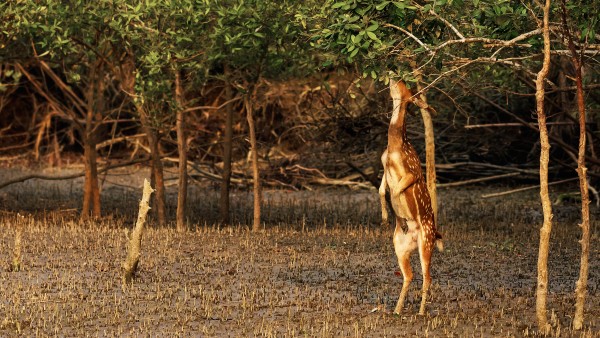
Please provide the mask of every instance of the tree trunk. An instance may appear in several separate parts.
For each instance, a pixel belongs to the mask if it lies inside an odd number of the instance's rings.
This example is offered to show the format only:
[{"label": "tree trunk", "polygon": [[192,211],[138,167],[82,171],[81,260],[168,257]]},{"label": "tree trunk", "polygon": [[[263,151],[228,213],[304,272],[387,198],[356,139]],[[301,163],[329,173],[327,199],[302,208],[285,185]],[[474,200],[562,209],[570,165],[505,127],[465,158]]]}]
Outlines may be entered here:
[{"label": "tree trunk", "polygon": [[581,70],[579,65],[576,76],[577,86],[577,98],[579,114],[580,135],[579,142],[578,165],[577,171],[579,176],[582,208],[582,222],[580,225],[582,229],[581,248],[580,273],[576,286],[576,307],[573,324],[575,330],[579,330],[583,328],[584,309],[585,299],[587,291],[587,283],[589,271],[588,263],[589,257],[590,228],[589,207],[589,198],[587,178],[587,169],[585,165],[585,154],[586,140],[585,125],[586,117],[583,94]]},{"label": "tree trunk", "polygon": [[[434,213],[434,219],[437,223],[438,207],[437,198],[436,181],[435,158],[435,140],[433,124],[431,114],[429,110],[423,108],[419,108],[421,113],[424,125],[426,160],[426,180],[428,191],[430,195],[432,208]],[[414,74],[417,80],[417,90],[420,92],[419,99],[427,105],[427,100],[426,95],[422,92],[423,88],[421,84],[422,82],[422,73],[414,60],[411,64]]]},{"label": "tree trunk", "polygon": [[253,109],[251,99],[247,94],[244,101],[249,129],[251,149],[253,180],[253,194],[254,200],[253,225],[252,227],[253,231],[260,231],[261,200],[261,190],[259,172],[258,161],[257,144],[253,114]]},{"label": "tree trunk", "polygon": [[154,209],[158,220],[158,224],[162,226],[166,225],[166,214],[165,193],[163,169],[160,157],[159,140],[160,142],[160,134],[157,129],[153,128],[149,120],[148,113],[143,103],[137,97],[135,90],[135,81],[136,67],[133,53],[128,53],[120,67],[121,75],[120,73],[121,86],[125,93],[131,96],[141,123],[142,128],[145,134],[149,144],[152,168],[151,173],[151,184],[154,188],[156,192],[155,197]]},{"label": "tree trunk", "polygon": [[588,262],[589,258],[590,225],[589,212],[589,197],[585,156],[586,142],[586,115],[584,98],[582,73],[583,59],[578,56],[576,47],[573,41],[573,37],[570,31],[567,20],[568,15],[565,0],[561,2],[562,8],[563,32],[567,34],[568,45],[575,70],[575,77],[577,90],[576,94],[579,119],[579,128],[578,165],[577,170],[579,178],[582,208],[581,210],[582,218],[582,222],[580,226],[582,229],[582,237],[580,241],[581,247],[580,272],[579,278],[576,284],[576,297],[575,312],[573,322],[573,328],[580,331],[583,327],[585,299],[587,291],[587,285],[589,270]]},{"label": "tree trunk", "polygon": [[92,162],[90,154],[89,143],[86,139],[87,138],[84,134],[83,141],[84,139],[84,169],[85,173],[84,180],[83,197],[83,201],[81,213],[81,220],[84,221],[89,219],[90,215],[92,200],[92,181],[91,162]]},{"label": "tree trunk", "polygon": [[144,112],[139,116],[144,116],[142,119],[142,123],[148,140],[151,154],[152,171],[154,188],[156,192],[154,200],[154,207],[156,211],[157,222],[159,226],[166,226],[166,212],[165,193],[163,169],[160,157],[160,151],[159,146],[160,136],[158,131],[154,128],[148,125],[147,115],[146,117]]},{"label": "tree trunk", "polygon": [[103,95],[103,87],[101,84],[102,79],[97,74],[97,63],[92,66],[90,73],[90,83],[87,89],[86,98],[87,111],[85,117],[85,126],[82,137],[84,144],[84,163],[85,171],[84,192],[81,219],[87,220],[91,214],[95,219],[101,216],[100,194],[98,184],[96,140],[96,120],[95,115],[101,108],[99,96]]},{"label": "tree trunk", "polygon": [[[430,112],[426,109],[420,109],[423,118],[424,126],[426,153],[426,181],[431,200],[431,204],[433,209],[435,222],[437,222],[438,209],[436,185],[435,156],[435,141],[433,124]],[[426,103],[425,95],[421,93],[421,99]],[[418,88],[420,91],[420,84]]]},{"label": "tree trunk", "polygon": [[550,326],[547,321],[546,304],[548,285],[548,270],[547,265],[549,249],[549,242],[552,225],[552,209],[548,189],[548,173],[549,151],[550,147],[546,123],[546,116],[544,108],[544,99],[545,95],[544,82],[549,70],[550,56],[549,19],[550,0],[546,0],[544,9],[543,28],[544,47],[543,49],[544,55],[542,68],[538,74],[536,81],[536,103],[541,146],[540,157],[540,195],[544,218],[543,224],[540,230],[540,241],[537,272],[538,272],[536,296],[536,315],[538,323],[538,329],[545,334],[549,333]]},{"label": "tree trunk", "polygon": [[99,191],[97,165],[97,161],[96,142],[93,141],[94,137],[95,136],[91,135],[84,140],[84,160],[85,174],[84,189],[83,204],[81,218],[83,220],[89,219],[90,213],[95,219],[101,216],[100,194]]},{"label": "tree trunk", "polygon": [[183,96],[179,71],[176,71],[175,78],[175,96],[178,108],[176,120],[177,138],[179,156],[178,179],[178,198],[177,205],[176,226],[178,231],[184,231],[186,226],[185,222],[187,191],[187,146],[185,128],[185,115],[183,111]]},{"label": "tree trunk", "polygon": [[[225,132],[223,146],[223,170],[220,190],[220,218],[224,224],[228,224],[230,221],[229,214],[230,202],[229,198],[230,192],[232,154],[233,136],[233,106],[230,102],[225,108],[226,119],[225,124]],[[227,82],[225,85],[225,100],[228,101],[232,99],[232,89]]]}]

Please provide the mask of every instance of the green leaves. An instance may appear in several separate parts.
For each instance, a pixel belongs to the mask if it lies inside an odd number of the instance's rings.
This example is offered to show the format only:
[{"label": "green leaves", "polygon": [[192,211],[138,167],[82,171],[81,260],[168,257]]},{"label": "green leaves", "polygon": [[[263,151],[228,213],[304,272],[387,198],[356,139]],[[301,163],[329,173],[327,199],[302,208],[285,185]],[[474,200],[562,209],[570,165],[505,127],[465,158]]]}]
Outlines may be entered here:
[{"label": "green leaves", "polygon": [[210,33],[210,38],[212,42],[208,58],[216,69],[225,63],[248,81],[261,77],[281,77],[301,70],[311,55],[309,50],[302,45],[308,45],[308,41],[302,37],[308,18],[305,12],[301,11],[301,3],[276,0],[244,0],[219,1],[213,0],[213,7],[211,12],[215,23]]},{"label": "green leaves", "polygon": [[375,76],[379,79],[379,74],[386,74],[386,70],[379,68],[384,64],[383,59],[389,56],[389,49],[394,47],[394,43],[397,39],[393,29],[382,24],[384,22],[402,26],[406,26],[407,11],[414,11],[414,6],[411,10],[404,1],[346,0],[348,1],[331,1],[327,2],[321,16],[317,18],[319,26],[324,28],[322,30],[313,32],[314,45],[325,50],[339,51],[339,56],[344,62],[353,63],[358,62],[359,67],[365,70],[368,76]]}]

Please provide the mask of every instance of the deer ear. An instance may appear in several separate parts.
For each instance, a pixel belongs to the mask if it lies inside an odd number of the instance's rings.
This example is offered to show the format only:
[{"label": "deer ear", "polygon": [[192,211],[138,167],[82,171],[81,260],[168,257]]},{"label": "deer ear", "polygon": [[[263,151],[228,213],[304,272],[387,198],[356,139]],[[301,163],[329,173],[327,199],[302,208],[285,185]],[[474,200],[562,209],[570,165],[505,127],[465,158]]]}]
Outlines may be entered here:
[{"label": "deer ear", "polygon": [[430,106],[426,103],[417,97],[413,97],[413,98],[412,102],[420,108],[423,109],[427,110],[433,115],[437,115],[437,111],[436,111]]},{"label": "deer ear", "polygon": [[415,95],[412,99],[412,102],[420,108],[424,109],[428,109],[429,108],[428,104],[423,101],[417,97]]}]

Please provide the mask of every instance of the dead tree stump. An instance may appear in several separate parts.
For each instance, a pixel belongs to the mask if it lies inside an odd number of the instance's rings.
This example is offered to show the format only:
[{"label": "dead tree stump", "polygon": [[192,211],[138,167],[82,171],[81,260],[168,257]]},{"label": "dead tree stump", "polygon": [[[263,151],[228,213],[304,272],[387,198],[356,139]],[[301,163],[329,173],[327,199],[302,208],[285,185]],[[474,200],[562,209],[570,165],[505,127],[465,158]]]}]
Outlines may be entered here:
[{"label": "dead tree stump", "polygon": [[137,269],[140,256],[142,234],[144,225],[146,221],[147,214],[150,208],[149,205],[150,195],[155,191],[146,178],[144,181],[143,193],[139,208],[139,212],[135,227],[131,233],[127,247],[127,255],[126,259],[123,263],[123,284],[130,284]]}]

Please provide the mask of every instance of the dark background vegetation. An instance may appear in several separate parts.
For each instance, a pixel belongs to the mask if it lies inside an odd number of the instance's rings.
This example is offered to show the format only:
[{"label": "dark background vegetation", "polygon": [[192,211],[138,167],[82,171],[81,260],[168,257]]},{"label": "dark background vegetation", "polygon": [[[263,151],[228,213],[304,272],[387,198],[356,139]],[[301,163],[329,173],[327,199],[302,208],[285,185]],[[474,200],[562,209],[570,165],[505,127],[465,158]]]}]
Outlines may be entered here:
[{"label": "dark background vegetation", "polygon": [[[535,3],[438,1],[430,3],[348,1],[335,3],[332,14],[316,3],[261,3],[258,12],[249,3],[161,2],[132,6],[116,1],[109,6],[79,3],[8,2],[2,5],[3,22],[0,81],[0,150],[4,163],[41,161],[55,167],[75,161],[83,154],[84,135],[76,126],[83,126],[87,108],[92,110],[100,163],[144,157],[148,150],[135,100],[144,100],[145,109],[161,136],[161,156],[176,157],[175,110],[205,106],[187,113],[189,160],[219,177],[223,166],[223,142],[226,108],[214,109],[227,101],[225,87],[233,87],[232,97],[240,98],[252,91],[262,175],[267,179],[300,189],[312,183],[309,177],[345,178],[356,173],[348,162],[365,172],[379,172],[378,156],[386,145],[386,129],[392,106],[386,89],[388,75],[411,79],[407,50],[415,48],[411,56],[425,72],[425,84],[434,80],[426,95],[437,112],[434,119],[437,164],[473,162],[535,170],[538,165],[539,143],[536,126],[533,74],[540,68],[540,35],[527,39],[528,47],[514,46],[497,50],[482,43],[460,44],[431,57],[414,46],[414,41],[386,26],[402,24],[428,45],[434,47],[456,38],[452,30],[439,20],[446,18],[465,35],[491,39],[510,39],[537,27],[540,13]],[[546,100],[551,135],[564,142],[552,142],[550,179],[574,177],[576,147],[578,140],[572,63],[560,38],[558,4],[553,18],[556,53],[553,57]],[[583,50],[588,118],[588,172],[595,187],[599,162],[595,149],[598,144],[598,62],[595,41],[596,18],[590,17],[594,3],[569,2],[572,27]],[[249,158],[244,104],[242,99],[232,102],[234,135],[233,144],[234,179],[250,174],[243,168]],[[438,181],[442,183],[500,173],[507,170],[464,165],[438,170]],[[424,154],[422,125],[418,113],[409,119],[409,135],[420,154]],[[69,86],[77,96],[85,101],[89,90],[103,89],[83,112],[75,109],[63,85]],[[127,93],[122,86],[125,58],[134,56],[135,93]],[[346,40],[362,30],[377,35],[372,44],[351,50]],[[184,90],[184,107],[174,102],[174,72],[181,72]],[[473,6],[473,22],[470,27],[461,14],[461,6]],[[488,57],[494,51],[498,62],[479,61],[458,70],[452,67]],[[515,182],[534,182],[537,177],[525,174],[509,179]],[[49,76],[39,62],[45,62],[64,84]],[[354,13],[364,14],[362,20],[344,19]],[[505,123],[510,125],[472,128],[468,126]],[[70,10],[80,15],[75,18],[66,15]],[[32,78],[43,88],[35,88]]]}]

